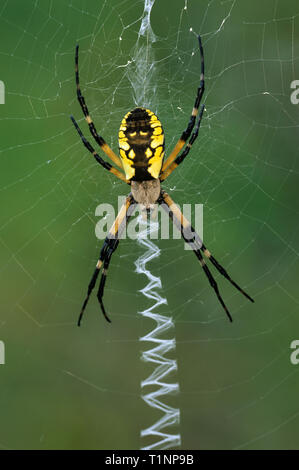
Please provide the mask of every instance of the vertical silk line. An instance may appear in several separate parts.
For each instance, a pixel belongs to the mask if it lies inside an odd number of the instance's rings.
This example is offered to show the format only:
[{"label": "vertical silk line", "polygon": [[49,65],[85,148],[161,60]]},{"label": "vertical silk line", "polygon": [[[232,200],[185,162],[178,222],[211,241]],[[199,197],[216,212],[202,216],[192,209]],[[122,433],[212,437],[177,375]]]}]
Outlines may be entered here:
[{"label": "vertical silk line", "polygon": [[136,43],[131,52],[131,59],[128,64],[127,71],[127,77],[131,84],[133,92],[133,97],[135,105],[144,107],[151,108],[152,103],[155,99],[156,91],[157,87],[154,78],[155,69],[154,54],[151,46],[156,40],[150,24],[150,14],[155,0],[144,0],[144,10],[138,36]]},{"label": "vertical silk line", "polygon": [[[150,239],[150,234],[158,230],[160,224],[151,220],[147,222],[139,216],[139,226],[142,230],[137,237],[138,244],[146,250],[135,262],[137,273],[146,275],[149,283],[140,291],[148,299],[153,300],[153,305],[145,310],[138,313],[155,321],[154,328],[139,340],[144,343],[153,343],[153,347],[143,352],[141,357],[144,362],[152,364],[154,368],[149,377],[141,382],[142,398],[152,408],[162,413],[157,422],[141,431],[141,436],[155,441],[142,449],[166,449],[180,446],[181,440],[180,434],[172,434],[169,426],[178,426],[180,419],[180,411],[162,402],[161,399],[179,391],[179,383],[168,383],[169,376],[177,370],[177,360],[166,357],[167,353],[174,351],[176,346],[175,339],[164,339],[160,337],[174,327],[172,319],[167,316],[158,314],[158,310],[161,305],[167,304],[167,300],[157,292],[162,286],[160,277],[154,276],[146,266],[151,260],[160,256],[160,250]],[[151,109],[156,103],[156,89],[154,53],[152,43],[156,41],[150,22],[150,14],[155,0],[144,0],[144,9],[137,41],[131,53],[131,57],[127,69],[127,75],[132,87],[134,101],[136,106],[143,106]],[[146,387],[151,387],[150,392],[146,393]],[[155,107],[151,111],[156,111]]]},{"label": "vertical silk line", "polygon": [[[139,245],[145,248],[146,252],[138,258],[135,264],[137,273],[146,275],[148,283],[140,292],[146,297],[154,301],[152,306],[140,312],[142,316],[154,320],[156,324],[153,329],[147,334],[139,339],[140,341],[154,343],[152,348],[142,352],[142,360],[153,365],[154,369],[148,378],[141,382],[141,388],[144,389],[149,386],[155,390],[142,395],[143,400],[151,407],[160,411],[163,413],[162,417],[152,425],[141,431],[141,437],[151,436],[155,438],[155,442],[142,448],[143,450],[177,448],[181,443],[181,438],[180,434],[174,434],[170,432],[169,427],[174,425],[178,426],[180,421],[180,410],[170,406],[161,401],[161,398],[179,392],[179,387],[178,383],[171,383],[167,382],[168,376],[177,370],[177,361],[174,359],[170,359],[165,355],[176,348],[176,344],[175,339],[163,339],[161,336],[175,327],[171,317],[157,313],[159,306],[167,304],[166,298],[161,296],[158,291],[162,286],[160,277],[154,276],[146,266],[151,260],[160,256],[160,249],[148,238],[150,234],[158,230],[159,224],[152,221],[150,221],[144,230],[139,233],[137,240]],[[140,225],[142,220],[140,216]]]}]

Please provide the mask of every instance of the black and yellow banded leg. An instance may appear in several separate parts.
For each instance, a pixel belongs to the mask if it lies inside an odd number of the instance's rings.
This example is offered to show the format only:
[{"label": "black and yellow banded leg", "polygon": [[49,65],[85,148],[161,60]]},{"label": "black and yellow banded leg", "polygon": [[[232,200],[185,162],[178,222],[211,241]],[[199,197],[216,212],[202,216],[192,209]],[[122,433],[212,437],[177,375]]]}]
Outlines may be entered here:
[{"label": "black and yellow banded leg", "polygon": [[230,281],[241,293],[251,301],[255,301],[241,288],[232,280],[224,268],[220,265],[203,244],[200,238],[193,228],[188,220],[184,216],[178,207],[171,198],[165,191],[162,190],[159,202],[181,232],[183,238],[190,246],[201,264],[202,268],[208,279],[211,286],[215,292],[230,321],[232,321],[232,317],[221,296],[219,291],[218,286],[201,253],[201,250],[204,254],[224,277]]},{"label": "black and yellow banded leg", "polygon": [[[108,250],[114,251],[117,247],[118,240],[107,240],[107,237],[104,242],[104,244],[101,250],[100,257],[96,265],[96,267],[88,287],[87,295],[83,303],[79,317],[78,322],[78,326],[80,326],[83,315],[91,294],[94,288],[101,268],[103,264],[103,261],[105,257]],[[102,306],[101,304],[102,310],[103,312],[105,317],[108,322],[111,322]]]},{"label": "black and yellow banded leg", "polygon": [[175,160],[160,176],[160,181],[164,181],[184,160],[190,151],[194,142],[198,136],[200,126],[202,117],[205,107],[203,104],[200,109],[198,122],[194,132],[193,132],[187,145],[181,154],[177,156]]},{"label": "black and yellow banded leg", "polygon": [[[103,264],[103,268],[97,296],[99,302],[103,313],[106,319],[110,322],[110,320],[107,315],[103,303],[103,298],[105,285],[109,266],[113,252],[115,251],[119,243],[119,239],[127,223],[135,209],[136,203],[131,195],[130,195],[120,210],[118,215],[113,224],[106,239],[107,245],[108,247],[105,252],[100,258]],[[105,243],[103,248],[105,248]]]},{"label": "black and yellow banded leg", "polygon": [[213,256],[203,243],[201,243],[201,250],[204,254],[207,259],[209,259],[214,266],[219,272],[221,274],[238,290],[247,298],[252,302],[255,300],[251,297],[237,284],[232,279],[227,272]]},{"label": "black and yellow banded leg", "polygon": [[199,47],[201,59],[201,68],[200,81],[195,101],[189,121],[187,128],[183,132],[180,138],[172,151],[164,163],[162,169],[163,173],[169,165],[174,161],[179,153],[182,149],[189,138],[191,134],[194,127],[200,104],[204,91],[205,84],[204,79],[204,57],[202,44],[200,35],[198,37]]},{"label": "black and yellow banded leg", "polygon": [[115,164],[122,169],[122,164],[120,159],[113,151],[108,145],[103,138],[103,137],[98,134],[95,126],[89,112],[87,105],[81,91],[80,87],[79,76],[78,57],[79,45],[76,46],[75,61],[75,72],[77,92],[77,96],[78,100],[83,112],[91,133],[93,137],[100,147],[113,162]]},{"label": "black and yellow banded leg", "polygon": [[105,310],[102,299],[103,297],[107,273],[112,254],[117,248],[119,243],[119,239],[125,227],[127,222],[133,211],[135,206],[135,202],[133,196],[130,194],[126,199],[117,216],[101,249],[100,255],[94,272],[88,287],[87,295],[82,306],[78,321],[78,325],[79,327],[90,296],[95,286],[101,268],[103,268],[97,296],[104,316],[108,322],[111,322]]},{"label": "black and yellow banded leg", "polygon": [[97,154],[95,150],[90,143],[84,136],[73,116],[71,116],[71,119],[82,141],[84,145],[89,151],[91,153],[92,153],[96,161],[100,164],[107,170],[123,181],[129,184],[124,174],[119,171],[119,170],[115,168],[109,163],[105,161]]}]

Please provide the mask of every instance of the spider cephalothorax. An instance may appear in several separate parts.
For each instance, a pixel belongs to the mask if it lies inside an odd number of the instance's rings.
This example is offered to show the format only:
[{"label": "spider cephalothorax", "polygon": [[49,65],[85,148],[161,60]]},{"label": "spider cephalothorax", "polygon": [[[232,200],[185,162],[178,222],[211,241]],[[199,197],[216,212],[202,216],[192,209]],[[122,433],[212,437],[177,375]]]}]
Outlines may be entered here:
[{"label": "spider cephalothorax", "polygon": [[[84,311],[101,269],[102,273],[97,296],[104,316],[110,322],[103,304],[103,296],[107,273],[112,254],[118,246],[120,237],[125,225],[129,219],[133,208],[138,203],[144,208],[149,209],[154,203],[158,202],[181,231],[182,237],[191,247],[226,313],[232,322],[232,318],[221,296],[216,282],[204,258],[210,261],[212,265],[244,295],[253,302],[252,298],[232,280],[227,272],[212,255],[193,228],[167,193],[160,186],[160,182],[164,181],[178,165],[184,161],[198,135],[204,108],[204,104],[199,108],[204,91],[204,63],[203,50],[200,36],[198,36],[201,64],[200,78],[195,101],[188,124],[166,160],[163,164],[164,150],[164,133],[161,123],[156,115],[149,109],[138,107],[127,113],[121,123],[119,134],[119,149],[120,157],[115,154],[102,137],[98,134],[89,112],[80,88],[78,66],[78,46],[76,47],[75,62],[75,71],[77,90],[77,97],[92,135],[95,140],[102,150],[114,164],[114,166],[102,159],[82,133],[74,118],[71,118],[86,148],[91,152],[98,163],[121,180],[130,185],[131,191],[121,209],[105,240],[94,272],[88,287],[88,291],[81,310],[78,322],[79,326]],[[123,172],[115,167],[119,167]]]}]

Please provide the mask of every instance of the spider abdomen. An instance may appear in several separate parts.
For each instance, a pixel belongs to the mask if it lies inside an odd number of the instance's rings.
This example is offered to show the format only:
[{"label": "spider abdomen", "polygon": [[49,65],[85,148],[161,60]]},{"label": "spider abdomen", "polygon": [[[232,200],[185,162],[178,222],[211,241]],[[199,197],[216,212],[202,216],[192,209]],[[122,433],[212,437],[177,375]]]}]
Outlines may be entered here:
[{"label": "spider abdomen", "polygon": [[121,123],[119,134],[119,147],[120,155],[127,180],[138,181],[145,181],[159,178],[161,170],[164,154],[164,132],[161,123],[156,115],[148,109],[142,108],[136,108],[126,114]]}]

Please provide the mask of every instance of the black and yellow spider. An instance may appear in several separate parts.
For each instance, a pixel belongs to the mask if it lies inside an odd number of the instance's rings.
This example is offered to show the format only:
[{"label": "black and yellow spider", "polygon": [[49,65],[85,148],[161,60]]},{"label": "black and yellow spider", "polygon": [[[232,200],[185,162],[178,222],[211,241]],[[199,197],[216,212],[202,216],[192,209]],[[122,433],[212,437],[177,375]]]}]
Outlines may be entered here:
[{"label": "black and yellow spider", "polygon": [[[88,287],[88,291],[81,310],[78,322],[79,326],[91,293],[94,287],[101,268],[102,274],[97,295],[101,308],[106,320],[110,322],[103,304],[103,296],[108,267],[113,253],[117,248],[121,234],[136,204],[139,204],[148,210],[153,204],[158,203],[166,210],[172,220],[180,229],[184,240],[190,244],[201,265],[203,270],[231,322],[232,318],[219,292],[217,284],[203,257],[203,254],[224,277],[252,302],[255,301],[233,281],[227,272],[217,261],[208,250],[190,224],[170,197],[161,187],[160,182],[165,180],[179,164],[183,162],[197,137],[204,109],[204,104],[199,108],[204,91],[204,57],[201,39],[198,35],[201,64],[200,81],[194,105],[187,128],[183,132],[174,148],[164,163],[164,133],[161,123],[156,115],[149,109],[138,107],[127,113],[122,120],[119,132],[119,158],[112,150],[101,136],[97,132],[80,89],[78,66],[78,52],[79,46],[76,47],[75,62],[75,71],[77,90],[77,97],[93,137],[105,154],[111,159],[115,166],[103,160],[84,136],[74,118],[71,116],[72,121],[85,147],[91,152],[98,163],[115,176],[131,186],[131,191],[116,218],[105,240],[94,272]],[[115,167],[119,167],[124,173]],[[195,128],[197,116],[198,120]]]}]

